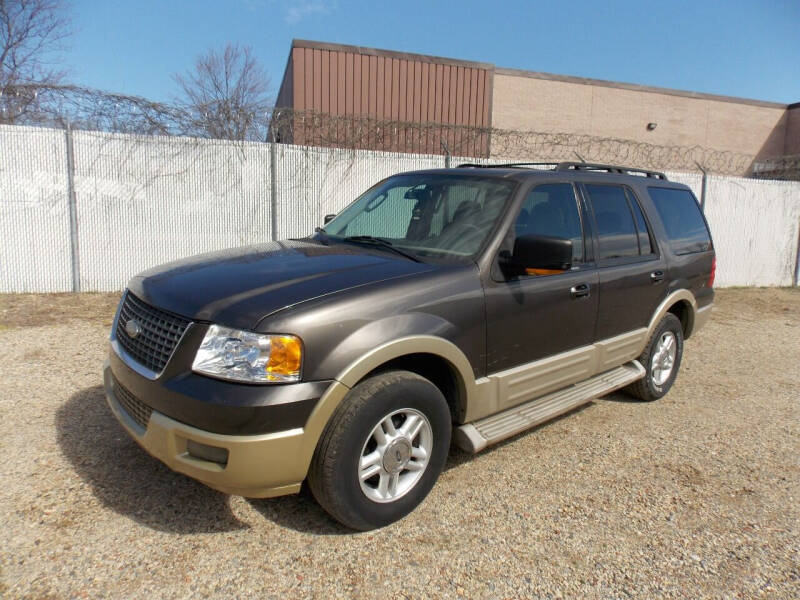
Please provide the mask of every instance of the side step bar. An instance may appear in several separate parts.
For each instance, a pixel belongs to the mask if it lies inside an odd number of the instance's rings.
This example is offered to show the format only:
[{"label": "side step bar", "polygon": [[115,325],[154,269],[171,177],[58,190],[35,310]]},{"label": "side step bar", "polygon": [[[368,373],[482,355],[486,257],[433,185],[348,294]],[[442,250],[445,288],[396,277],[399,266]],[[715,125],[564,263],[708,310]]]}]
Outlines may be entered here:
[{"label": "side step bar", "polygon": [[477,453],[485,448],[567,412],[596,398],[621,388],[645,376],[645,370],[636,359],[630,362],[553,393],[540,397],[499,413],[458,427],[455,431],[455,443],[462,449],[468,452]]}]

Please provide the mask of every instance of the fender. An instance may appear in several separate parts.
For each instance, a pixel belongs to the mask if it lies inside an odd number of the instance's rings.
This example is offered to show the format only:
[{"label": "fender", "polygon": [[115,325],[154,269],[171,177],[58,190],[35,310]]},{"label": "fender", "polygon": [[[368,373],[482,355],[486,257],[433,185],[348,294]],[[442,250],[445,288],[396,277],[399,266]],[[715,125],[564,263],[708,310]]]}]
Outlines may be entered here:
[{"label": "fender", "polygon": [[379,346],[368,352],[340,372],[335,379],[351,388],[372,370],[396,358],[411,354],[422,353],[435,355],[447,361],[454,370],[459,388],[460,397],[467,398],[475,392],[475,380],[472,367],[463,352],[453,343],[441,337],[430,335],[413,335],[403,337]]},{"label": "fender", "polygon": [[659,323],[669,311],[669,309],[677,303],[685,300],[690,306],[691,310],[687,313],[687,320],[685,336],[687,339],[694,330],[695,318],[698,310],[696,300],[693,294],[687,289],[679,289],[669,294],[659,305],[656,309],[650,321],[647,329],[647,333],[639,347],[637,352],[637,356],[642,352],[655,331]]},{"label": "fender", "polygon": [[474,379],[473,370],[466,356],[457,346],[453,340],[464,340],[463,344],[469,344],[469,334],[473,338],[478,334],[477,330],[471,334],[465,333],[448,320],[440,316],[422,312],[405,312],[373,321],[367,321],[326,349],[325,355],[314,370],[316,379],[334,379],[351,387],[370,371],[389,360],[411,353],[426,353],[437,354],[437,349],[442,348],[442,356]]},{"label": "fender", "polygon": [[397,339],[379,346],[367,352],[340,371],[335,381],[326,391],[317,404],[303,429],[302,442],[297,449],[297,455],[288,458],[294,464],[295,480],[302,481],[305,477],[318,441],[331,416],[349,391],[365,376],[374,369],[392,360],[406,355],[420,353],[433,354],[447,361],[453,368],[461,396],[467,401],[476,396],[476,384],[471,365],[461,350],[454,344],[443,338],[431,335],[413,335]]}]

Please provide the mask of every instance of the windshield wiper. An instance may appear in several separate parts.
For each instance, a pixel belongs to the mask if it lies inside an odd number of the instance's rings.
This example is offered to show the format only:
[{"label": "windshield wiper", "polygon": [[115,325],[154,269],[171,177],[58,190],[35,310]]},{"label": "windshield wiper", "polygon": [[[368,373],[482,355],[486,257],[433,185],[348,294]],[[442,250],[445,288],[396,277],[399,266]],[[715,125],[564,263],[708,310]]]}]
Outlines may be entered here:
[{"label": "windshield wiper", "polygon": [[395,246],[388,240],[380,237],[365,235],[356,235],[342,238],[343,241],[348,242],[368,244],[379,246],[385,248],[416,262],[422,262],[418,257]]}]

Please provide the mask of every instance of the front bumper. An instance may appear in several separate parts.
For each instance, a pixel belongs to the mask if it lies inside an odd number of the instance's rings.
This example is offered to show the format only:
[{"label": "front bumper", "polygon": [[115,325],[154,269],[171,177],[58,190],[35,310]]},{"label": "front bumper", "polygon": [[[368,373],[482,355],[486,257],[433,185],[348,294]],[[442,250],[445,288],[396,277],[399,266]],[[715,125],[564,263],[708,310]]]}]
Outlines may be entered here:
[{"label": "front bumper", "polygon": [[[104,368],[104,387],[107,401],[113,413],[130,435],[149,453],[174,470],[194,478],[219,491],[249,497],[270,497],[298,492],[307,472],[317,440],[327,418],[346,391],[346,387],[337,382],[332,383],[314,411],[305,427],[255,435],[230,435],[208,432],[175,420],[153,409],[143,428],[124,408],[118,397],[110,362],[106,361]],[[226,465],[190,455],[186,445],[190,440],[204,445],[226,449],[228,453]]]}]

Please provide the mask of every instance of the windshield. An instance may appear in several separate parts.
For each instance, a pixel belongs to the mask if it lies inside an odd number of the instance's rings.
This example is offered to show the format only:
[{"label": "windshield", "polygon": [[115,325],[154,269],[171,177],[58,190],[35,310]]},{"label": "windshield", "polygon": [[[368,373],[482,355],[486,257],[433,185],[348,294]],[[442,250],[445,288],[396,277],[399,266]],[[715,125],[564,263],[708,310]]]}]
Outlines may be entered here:
[{"label": "windshield", "polygon": [[423,174],[396,176],[369,190],[328,223],[322,231],[326,234],[344,239],[366,236],[388,241],[392,246],[420,256],[438,257],[453,259],[474,257],[479,251],[510,198],[517,183],[511,181],[477,176]]}]

